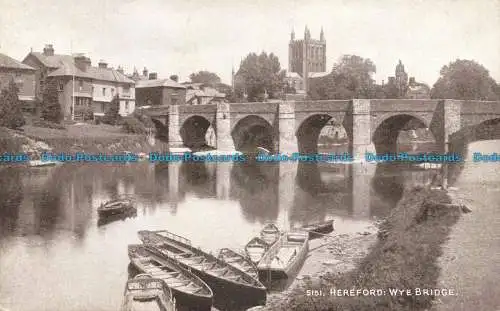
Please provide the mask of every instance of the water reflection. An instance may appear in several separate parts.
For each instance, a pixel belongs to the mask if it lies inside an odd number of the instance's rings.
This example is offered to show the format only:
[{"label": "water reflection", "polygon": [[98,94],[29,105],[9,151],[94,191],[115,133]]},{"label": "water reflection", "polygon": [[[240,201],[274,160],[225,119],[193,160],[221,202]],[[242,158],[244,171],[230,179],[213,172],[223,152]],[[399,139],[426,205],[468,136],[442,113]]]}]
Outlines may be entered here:
[{"label": "water reflection", "polygon": [[[169,229],[190,239],[193,243],[213,252],[222,247],[240,248],[251,238],[256,235],[265,222],[275,222],[282,228],[335,218],[337,231],[351,231],[353,227],[369,224],[373,218],[387,215],[400,197],[405,184],[428,178],[418,171],[393,170],[374,165],[350,165],[282,163],[275,164],[215,163],[176,163],[156,165],[148,163],[138,163],[133,165],[64,165],[59,167],[35,169],[11,168],[0,171],[0,246],[2,253],[0,260],[0,304],[14,310],[100,310],[119,309],[122,297],[123,285],[127,278],[127,244],[138,242],[136,232],[141,229]],[[135,217],[113,220],[98,227],[97,206],[118,195],[132,195],[137,202],[138,211]],[[25,292],[33,293],[33,302],[26,301]],[[31,275],[29,279],[11,277],[16,274]]]}]

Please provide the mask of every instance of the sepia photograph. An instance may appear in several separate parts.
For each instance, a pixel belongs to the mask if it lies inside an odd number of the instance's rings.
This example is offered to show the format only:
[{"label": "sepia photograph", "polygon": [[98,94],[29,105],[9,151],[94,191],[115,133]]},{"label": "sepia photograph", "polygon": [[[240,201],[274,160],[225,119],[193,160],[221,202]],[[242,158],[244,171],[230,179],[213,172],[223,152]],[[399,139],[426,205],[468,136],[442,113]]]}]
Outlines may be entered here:
[{"label": "sepia photograph", "polygon": [[500,58],[500,0],[103,0],[0,0],[0,311],[500,311]]}]

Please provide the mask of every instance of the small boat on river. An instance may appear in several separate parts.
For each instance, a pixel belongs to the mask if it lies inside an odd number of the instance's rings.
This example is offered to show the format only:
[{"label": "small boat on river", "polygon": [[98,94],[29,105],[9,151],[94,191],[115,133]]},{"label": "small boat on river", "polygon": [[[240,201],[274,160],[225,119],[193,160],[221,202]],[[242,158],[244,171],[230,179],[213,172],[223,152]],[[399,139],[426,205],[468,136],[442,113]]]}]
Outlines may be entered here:
[{"label": "small boat on river", "polygon": [[158,311],[177,311],[175,299],[173,297],[172,292],[161,279],[155,278],[147,274],[139,274],[134,279],[128,280],[126,285],[123,304],[121,310],[122,311],[135,311],[139,310]]},{"label": "small boat on river", "polygon": [[189,310],[206,311],[211,310],[213,299],[213,293],[211,289],[206,283],[196,276],[182,268],[174,261],[168,258],[159,256],[153,252],[144,245],[137,245],[133,244],[128,246],[128,254],[132,263],[140,272],[149,274],[156,278],[161,279],[172,291],[174,297],[179,305],[189,307]]},{"label": "small boat on river", "polygon": [[305,231],[294,231],[282,234],[279,240],[273,245],[269,249],[262,258],[257,267],[259,271],[259,275],[264,278],[271,276],[274,278],[274,275],[281,277],[289,278],[298,272],[306,258],[308,251],[309,233]]},{"label": "small boat on river", "polygon": [[257,265],[264,255],[269,248],[270,246],[262,239],[258,237],[255,237],[247,243],[245,247],[245,251],[250,260],[253,264]]},{"label": "small boat on river", "polygon": [[240,306],[252,306],[265,304],[267,295],[265,286],[260,281],[255,279],[250,275],[240,270],[218,258],[199,249],[192,246],[189,240],[165,230],[153,231],[148,231],[144,230],[138,232],[139,237],[143,243],[149,245],[155,250],[158,255],[176,260],[180,266],[190,271],[198,276],[208,284],[212,289],[214,293],[214,299],[224,305],[224,309],[233,309],[235,305]]},{"label": "small boat on river", "polygon": [[325,234],[331,233],[334,229],[333,224],[334,220],[332,219],[333,220],[328,220],[314,223],[302,226],[301,230],[308,231],[309,233],[309,239],[312,239],[320,237]]},{"label": "small boat on river", "polygon": [[248,274],[254,278],[258,280],[258,272],[257,268],[251,260],[247,257],[231,249],[227,248],[222,248],[219,252],[218,258],[240,270]]},{"label": "small boat on river", "polygon": [[260,237],[269,245],[273,245],[279,238],[281,234],[281,232],[277,226],[273,223],[269,223],[264,226],[260,233]]},{"label": "small boat on river", "polygon": [[113,215],[126,213],[137,209],[134,205],[132,200],[127,198],[122,198],[118,199],[112,200],[100,205],[97,209],[98,215],[101,217],[105,217]]}]

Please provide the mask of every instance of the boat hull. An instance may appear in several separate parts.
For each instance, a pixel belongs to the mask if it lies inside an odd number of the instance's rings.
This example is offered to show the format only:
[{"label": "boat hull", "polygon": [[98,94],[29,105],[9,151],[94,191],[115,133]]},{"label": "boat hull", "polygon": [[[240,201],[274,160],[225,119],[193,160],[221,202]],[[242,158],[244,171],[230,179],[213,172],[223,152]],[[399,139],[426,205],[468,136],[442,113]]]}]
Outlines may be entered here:
[{"label": "boat hull", "polygon": [[[219,265],[228,268],[238,275],[252,281],[248,283],[235,282],[219,276],[216,276],[210,273],[181,260],[175,260],[178,265],[194,274],[204,281],[212,290],[214,295],[214,305],[218,308],[231,310],[265,304],[267,296],[266,288],[258,281],[248,274],[228,264],[212,255],[206,253],[190,245],[178,240],[173,240],[166,237],[161,237],[162,242],[174,248],[180,247],[188,250],[197,256],[202,256],[206,259]],[[139,235],[141,240],[152,248],[158,256],[166,256],[161,249],[154,245],[159,242],[154,236],[152,240],[148,234],[140,231]]]},{"label": "boat hull", "polygon": [[[172,287],[170,287],[172,294],[176,301],[177,309],[180,311],[210,311],[212,307],[213,301],[214,300],[210,297],[196,296],[186,292],[184,292]],[[150,273],[138,265],[132,260],[132,265],[135,269],[141,273]]]},{"label": "boat hull", "polygon": [[326,234],[328,234],[334,231],[333,222],[334,221],[330,221],[330,222],[307,226],[303,227],[303,230],[305,230],[309,232],[309,238],[312,239],[319,238]]}]

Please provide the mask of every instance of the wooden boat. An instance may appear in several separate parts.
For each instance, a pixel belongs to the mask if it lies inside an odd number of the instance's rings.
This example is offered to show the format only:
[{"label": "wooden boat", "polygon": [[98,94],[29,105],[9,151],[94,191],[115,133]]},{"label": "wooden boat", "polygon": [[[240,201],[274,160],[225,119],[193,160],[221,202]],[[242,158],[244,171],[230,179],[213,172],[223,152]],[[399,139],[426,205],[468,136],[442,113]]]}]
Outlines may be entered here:
[{"label": "wooden boat", "polygon": [[32,160],[30,161],[29,162],[29,166],[34,167],[41,167],[50,166],[54,166],[59,163],[55,161],[48,161],[36,160]]},{"label": "wooden boat", "polygon": [[260,237],[269,245],[271,245],[275,243],[279,238],[281,234],[281,233],[278,227],[273,223],[269,223],[264,226],[260,233]]},{"label": "wooden boat", "polygon": [[131,209],[124,212],[125,213],[111,215],[103,217],[99,217],[97,224],[98,227],[106,225],[116,221],[122,220],[122,221],[128,218],[135,218],[137,215],[137,210],[135,209]]},{"label": "wooden boat", "polygon": [[238,269],[248,274],[254,278],[258,280],[258,271],[256,267],[251,260],[247,257],[231,249],[227,248],[222,248],[219,252],[218,258]]},{"label": "wooden boat", "polygon": [[212,289],[214,293],[214,300],[220,304],[216,307],[222,307],[225,309],[234,309],[235,306],[247,306],[264,305],[266,301],[266,289],[262,283],[251,276],[216,257],[192,246],[189,240],[164,230],[158,231],[138,231],[139,237],[145,244],[151,245],[158,255],[174,259],[184,268],[194,273],[207,283]]},{"label": "wooden boat", "polygon": [[210,287],[199,278],[181,267],[174,261],[168,258],[158,256],[147,247],[148,246],[133,244],[128,246],[128,254],[132,263],[140,272],[149,274],[156,278],[161,279],[172,291],[174,297],[179,305],[188,307],[192,310],[210,310],[213,302],[213,293]]},{"label": "wooden boat", "polygon": [[177,311],[175,299],[173,297],[171,291],[161,279],[154,278],[150,275],[144,274],[139,274],[133,279],[127,281],[122,308],[121,311],[134,311],[138,310],[159,311]]},{"label": "wooden boat", "polygon": [[258,237],[255,237],[247,243],[245,247],[245,251],[250,260],[251,261],[256,265],[262,258],[270,246],[262,239]]},{"label": "wooden boat", "polygon": [[305,231],[296,231],[292,232],[288,232],[281,235],[279,240],[273,245],[269,249],[262,258],[257,267],[259,271],[259,275],[264,278],[276,275],[282,277],[289,277],[294,275],[301,267],[307,255],[308,251],[309,234]]},{"label": "wooden boat", "polygon": [[120,198],[122,199],[118,199],[112,200],[100,205],[97,210],[100,217],[104,217],[112,215],[121,214],[126,212],[130,212],[132,210],[136,210],[136,209],[131,199],[125,198]]},{"label": "wooden boat", "polygon": [[326,234],[331,233],[334,229],[333,224],[334,220],[332,219],[333,220],[328,220],[320,222],[318,222],[307,225],[302,226],[301,230],[308,231],[309,233],[309,239],[313,239],[319,237],[320,237],[324,234]]}]

